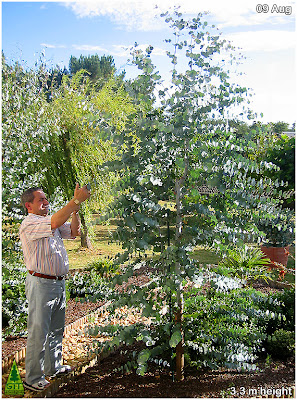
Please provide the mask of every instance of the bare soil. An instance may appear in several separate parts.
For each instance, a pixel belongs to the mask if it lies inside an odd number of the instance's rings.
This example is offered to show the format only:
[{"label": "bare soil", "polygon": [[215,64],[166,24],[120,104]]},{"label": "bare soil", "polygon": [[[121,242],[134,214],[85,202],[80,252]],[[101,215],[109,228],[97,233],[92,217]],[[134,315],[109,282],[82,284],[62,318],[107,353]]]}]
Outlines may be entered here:
[{"label": "bare soil", "polygon": [[135,371],[127,373],[118,372],[117,369],[128,361],[127,356],[135,349],[135,345],[127,347],[123,346],[93,367],[88,368],[86,372],[74,378],[72,382],[61,387],[54,397],[61,398],[75,398],[79,397],[86,398],[172,398],[220,398],[224,397],[247,398],[274,394],[274,397],[293,397],[293,387],[295,383],[295,367],[294,358],[283,361],[273,361],[267,366],[264,361],[259,363],[259,371],[251,373],[232,370],[213,371],[209,370],[199,370],[189,367],[185,369],[185,378],[182,382],[173,381],[171,368],[161,369],[152,363],[144,376],[137,375]]}]

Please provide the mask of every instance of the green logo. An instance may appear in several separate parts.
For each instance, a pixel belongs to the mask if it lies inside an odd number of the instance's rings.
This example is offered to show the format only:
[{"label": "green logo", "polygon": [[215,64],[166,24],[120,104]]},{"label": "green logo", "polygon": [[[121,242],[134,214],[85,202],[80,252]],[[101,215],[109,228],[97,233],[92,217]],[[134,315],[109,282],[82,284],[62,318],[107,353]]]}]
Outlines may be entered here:
[{"label": "green logo", "polygon": [[5,388],[5,395],[24,395],[24,389],[22,381],[17,366],[16,362],[14,359],[12,366],[7,382]]}]

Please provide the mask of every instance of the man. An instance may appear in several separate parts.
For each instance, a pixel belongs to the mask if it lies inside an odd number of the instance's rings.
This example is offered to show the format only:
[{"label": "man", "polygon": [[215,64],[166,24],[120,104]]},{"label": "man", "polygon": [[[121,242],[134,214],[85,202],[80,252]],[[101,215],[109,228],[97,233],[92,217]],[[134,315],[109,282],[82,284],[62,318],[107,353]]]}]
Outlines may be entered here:
[{"label": "man", "polygon": [[[42,189],[38,187],[34,187],[27,190],[22,194],[22,203],[28,212],[20,227],[20,237],[24,256],[24,260],[28,273],[26,279],[26,296],[28,300],[28,334],[25,366],[26,372],[24,387],[36,391],[44,390],[50,383],[44,376],[52,378],[70,372],[72,367],[62,364],[62,342],[65,320],[65,311],[66,303],[64,278],[69,269],[68,257],[62,239],[70,239],[80,235],[80,223],[78,215],[80,204],[90,197],[90,192],[85,185],[81,189],[77,183],[74,193],[74,198],[62,208],[51,216],[49,216],[49,203]],[[66,221],[71,217],[71,222]]]}]

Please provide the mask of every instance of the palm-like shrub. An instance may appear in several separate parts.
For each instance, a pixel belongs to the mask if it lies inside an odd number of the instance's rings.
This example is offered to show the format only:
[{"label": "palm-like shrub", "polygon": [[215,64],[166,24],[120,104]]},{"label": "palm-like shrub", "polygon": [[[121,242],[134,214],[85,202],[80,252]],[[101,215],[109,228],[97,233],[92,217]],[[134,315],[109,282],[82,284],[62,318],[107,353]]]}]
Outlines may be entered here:
[{"label": "palm-like shrub", "polygon": [[267,277],[267,268],[270,262],[269,258],[264,258],[262,251],[260,249],[251,247],[246,245],[242,247],[234,249],[230,249],[226,258],[222,260],[221,265],[227,268],[231,276],[235,276],[247,282],[249,282],[260,277]]}]

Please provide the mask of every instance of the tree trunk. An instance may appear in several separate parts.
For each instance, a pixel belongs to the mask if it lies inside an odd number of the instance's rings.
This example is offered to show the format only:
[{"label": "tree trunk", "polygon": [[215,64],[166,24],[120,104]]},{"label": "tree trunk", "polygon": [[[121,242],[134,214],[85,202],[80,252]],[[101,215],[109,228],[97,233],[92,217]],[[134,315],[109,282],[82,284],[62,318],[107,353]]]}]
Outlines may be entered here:
[{"label": "tree trunk", "polygon": [[176,314],[176,323],[180,325],[180,330],[182,338],[181,340],[176,347],[176,381],[180,381],[184,380],[184,336],[182,326],[183,303],[183,297],[181,292],[180,295],[180,301],[178,305],[178,310]]},{"label": "tree trunk", "polygon": [[[183,295],[182,291],[181,270],[181,265],[177,259],[175,269],[176,273],[179,277],[179,280],[177,290],[177,301],[178,309],[175,317],[176,323],[180,326],[181,340],[176,347],[176,380],[181,382],[184,378],[184,337],[182,324],[183,306]],[[183,186],[188,173],[188,160],[187,156],[188,152],[188,143],[186,139],[185,144],[185,148],[184,159],[185,165],[183,173],[179,180],[177,177],[175,182],[176,204],[176,231],[175,235],[176,245],[179,248],[181,244],[181,240],[183,224],[182,217],[182,195],[181,190]]]},{"label": "tree trunk", "polygon": [[81,221],[81,247],[88,248],[92,248],[92,244],[88,234],[88,230],[85,219],[83,213],[80,217]]},{"label": "tree trunk", "polygon": [[[184,345],[182,323],[183,303],[183,299],[181,287],[181,280],[179,280],[177,290],[177,299],[178,309],[175,318],[176,322],[180,327],[181,335],[182,339],[181,340],[176,347],[176,380],[181,382],[184,378]],[[176,241],[176,245],[178,246],[180,242],[182,231],[182,225],[181,202],[181,187],[182,179],[180,180],[176,180],[175,188],[176,194],[176,208],[177,212],[176,219],[176,233],[175,237]],[[176,265],[176,272],[179,276],[181,272],[180,264],[177,260]]]}]

